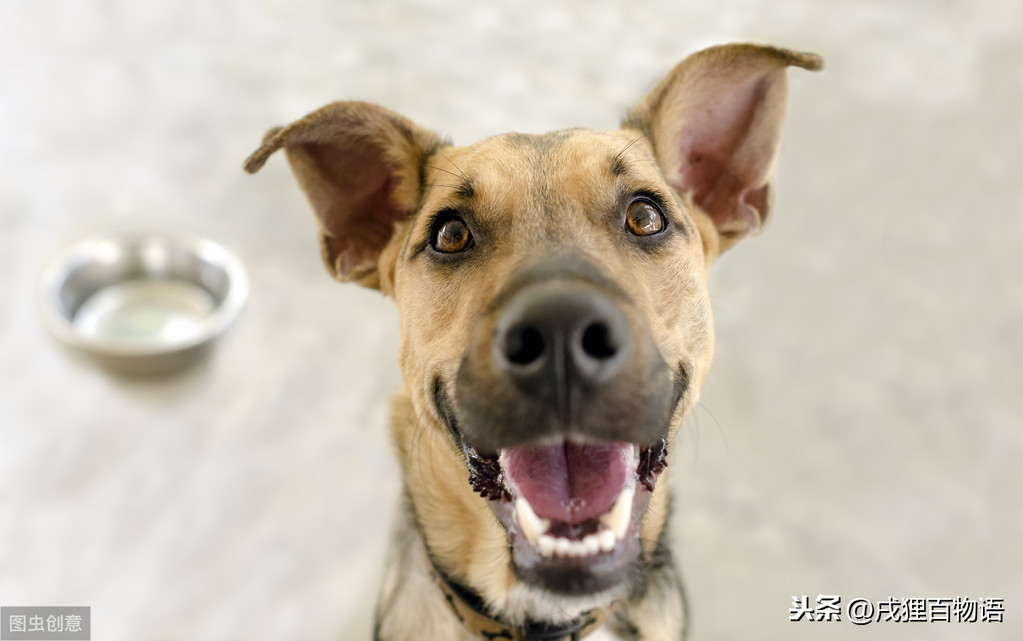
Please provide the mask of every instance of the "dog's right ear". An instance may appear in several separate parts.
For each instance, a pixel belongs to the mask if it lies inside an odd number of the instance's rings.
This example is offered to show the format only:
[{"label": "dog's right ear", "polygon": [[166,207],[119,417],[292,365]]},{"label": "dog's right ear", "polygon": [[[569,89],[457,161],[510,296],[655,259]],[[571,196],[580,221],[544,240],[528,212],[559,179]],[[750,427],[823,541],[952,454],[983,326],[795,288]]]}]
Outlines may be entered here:
[{"label": "dog's right ear", "polygon": [[373,288],[381,287],[377,261],[394,234],[396,224],[405,219],[417,209],[422,186],[423,167],[427,158],[445,144],[439,137],[397,114],[377,105],[361,102],[335,102],[286,127],[268,131],[260,148],[245,161],[244,169],[255,174],[275,151],[284,148],[291,167],[319,222],[321,256],[329,272],[338,280],[355,282]]},{"label": "dog's right ear", "polygon": [[681,195],[689,196],[712,223],[703,237],[709,261],[743,237],[757,232],[767,219],[771,203],[770,180],[778,151],[786,97],[786,67],[793,66],[815,71],[824,67],[818,55],[753,44],[734,44],[708,48],[691,55],[675,67],[629,115],[623,127],[637,130],[650,137],[657,159],[669,183]]}]

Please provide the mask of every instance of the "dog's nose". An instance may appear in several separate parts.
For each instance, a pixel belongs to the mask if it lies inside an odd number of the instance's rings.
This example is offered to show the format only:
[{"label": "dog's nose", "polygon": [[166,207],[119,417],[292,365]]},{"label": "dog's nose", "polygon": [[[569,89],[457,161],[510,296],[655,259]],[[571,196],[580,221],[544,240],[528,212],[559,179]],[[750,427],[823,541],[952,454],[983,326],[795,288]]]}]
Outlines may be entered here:
[{"label": "dog's nose", "polygon": [[509,377],[528,395],[556,404],[563,409],[569,399],[587,396],[612,381],[621,370],[630,346],[629,322],[624,313],[614,301],[593,286],[584,283],[554,281],[531,285],[519,291],[508,301],[497,320],[493,345],[495,362],[499,370]]}]

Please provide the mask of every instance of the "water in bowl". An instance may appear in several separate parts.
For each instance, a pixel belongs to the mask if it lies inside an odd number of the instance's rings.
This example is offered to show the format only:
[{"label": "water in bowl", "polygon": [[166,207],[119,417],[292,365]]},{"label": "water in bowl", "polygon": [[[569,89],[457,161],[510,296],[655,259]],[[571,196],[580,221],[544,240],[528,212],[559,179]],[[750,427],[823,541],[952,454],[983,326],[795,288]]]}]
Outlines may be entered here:
[{"label": "water in bowl", "polygon": [[200,335],[202,322],[213,312],[216,302],[209,292],[196,284],[174,279],[155,279],[141,278],[117,283],[98,290],[83,303],[72,320],[75,331],[83,337],[136,345],[180,345]]}]

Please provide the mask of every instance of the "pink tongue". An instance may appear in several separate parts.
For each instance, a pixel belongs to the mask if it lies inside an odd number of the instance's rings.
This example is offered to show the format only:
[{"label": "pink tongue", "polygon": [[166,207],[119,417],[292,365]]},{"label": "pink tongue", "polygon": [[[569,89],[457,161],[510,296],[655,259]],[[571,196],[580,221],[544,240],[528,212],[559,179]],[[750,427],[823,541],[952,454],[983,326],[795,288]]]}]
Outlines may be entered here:
[{"label": "pink tongue", "polygon": [[566,441],[549,446],[510,448],[503,451],[501,462],[506,477],[521,496],[526,499],[539,517],[570,523],[578,523],[601,515],[608,511],[633,471],[630,444],[614,442],[579,444]]}]

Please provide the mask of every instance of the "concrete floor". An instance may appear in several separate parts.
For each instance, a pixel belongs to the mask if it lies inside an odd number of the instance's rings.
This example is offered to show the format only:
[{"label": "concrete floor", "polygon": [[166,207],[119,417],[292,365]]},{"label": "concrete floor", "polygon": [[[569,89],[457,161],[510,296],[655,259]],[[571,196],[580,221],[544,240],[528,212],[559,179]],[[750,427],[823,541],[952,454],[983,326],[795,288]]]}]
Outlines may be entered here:
[{"label": "concrete floor", "polygon": [[[513,0],[463,5],[444,0],[366,3],[309,0],[136,2],[22,0],[0,7],[0,579],[0,605],[91,605],[94,639],[134,641],[253,639],[368,639],[385,538],[398,485],[385,431],[388,395],[398,388],[395,311],[379,294],[331,282],[318,263],[312,218],[280,158],[254,179],[239,168],[264,131],[339,97],[375,100],[463,143],[507,130],[536,132],[576,125],[613,128],[624,111],[685,53],[715,42],[750,39],[823,53],[829,66],[823,75],[794,71],[773,219],[764,235],[740,245],[717,266],[710,283],[719,336],[716,364],[676,451],[676,544],[691,595],[694,640],[905,639],[1023,639],[1023,98],[1023,5],[1013,0],[883,2],[879,0],[672,2],[576,2],[540,7]],[[129,218],[171,223],[206,233],[239,251],[251,272],[252,296],[244,315],[209,362],[168,381],[118,379],[63,352],[42,330],[34,304],[36,280],[45,259],[75,235]],[[857,598],[1005,598],[1002,624],[787,622],[793,596]]]}]

